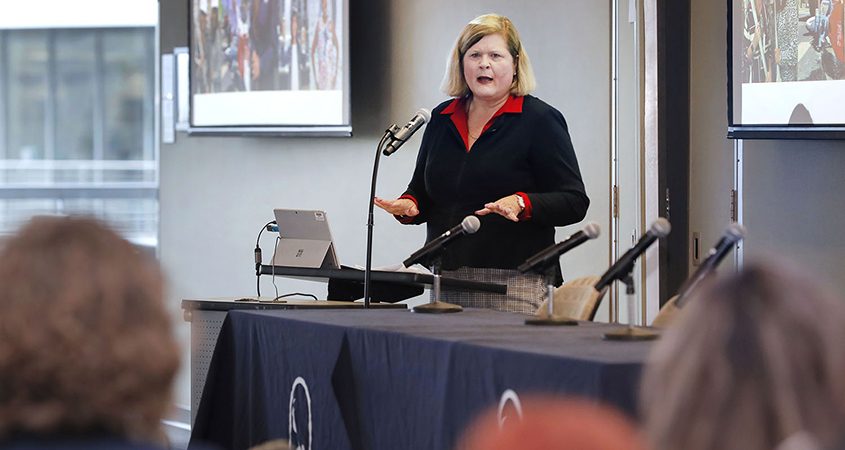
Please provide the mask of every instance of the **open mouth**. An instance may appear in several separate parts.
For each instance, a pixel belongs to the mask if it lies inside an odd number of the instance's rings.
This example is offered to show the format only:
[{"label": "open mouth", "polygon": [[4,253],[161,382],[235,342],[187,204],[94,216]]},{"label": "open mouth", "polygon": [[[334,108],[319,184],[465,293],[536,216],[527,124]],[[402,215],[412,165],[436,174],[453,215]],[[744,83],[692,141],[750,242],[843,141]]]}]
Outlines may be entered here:
[{"label": "open mouth", "polygon": [[477,77],[477,82],[481,84],[485,84],[490,83],[494,80],[493,79],[492,77],[484,76],[481,76]]}]

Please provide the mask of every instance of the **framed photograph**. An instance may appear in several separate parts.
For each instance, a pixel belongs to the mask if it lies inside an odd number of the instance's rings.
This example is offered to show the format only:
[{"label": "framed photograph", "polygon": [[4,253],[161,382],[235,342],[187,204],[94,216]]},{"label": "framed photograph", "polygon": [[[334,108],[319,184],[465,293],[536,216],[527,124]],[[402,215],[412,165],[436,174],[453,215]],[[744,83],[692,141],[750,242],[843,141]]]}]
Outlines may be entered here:
[{"label": "framed photograph", "polygon": [[198,133],[351,135],[349,77],[348,0],[191,0],[190,49],[190,133]]}]

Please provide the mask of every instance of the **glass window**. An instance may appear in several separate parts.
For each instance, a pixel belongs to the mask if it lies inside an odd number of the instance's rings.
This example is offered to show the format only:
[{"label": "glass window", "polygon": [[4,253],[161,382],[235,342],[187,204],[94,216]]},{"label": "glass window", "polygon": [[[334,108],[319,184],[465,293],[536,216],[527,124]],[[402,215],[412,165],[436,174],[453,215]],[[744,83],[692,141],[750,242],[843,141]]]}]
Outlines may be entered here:
[{"label": "glass window", "polygon": [[[0,67],[8,67],[7,82],[9,86],[6,90],[8,102],[6,109],[8,141],[6,154],[8,158],[27,161],[45,158],[47,145],[45,131],[47,120],[48,82],[48,57],[47,34],[43,32],[26,30],[7,33],[7,62]],[[10,182],[26,182],[31,177],[38,178],[38,173],[25,171],[21,173],[7,173]]]},{"label": "glass window", "polygon": [[[95,132],[95,73],[97,66],[95,54],[95,33],[89,30],[60,30],[55,33],[56,113],[57,123],[62,125],[56,128],[55,160],[94,160]],[[79,170],[74,174],[62,174],[63,181],[90,181]],[[74,180],[74,175],[80,178]]]},{"label": "glass window", "polygon": [[146,119],[147,99],[152,98],[152,64],[147,59],[147,42],[152,40],[147,30],[108,30],[103,32],[103,43],[105,106],[105,159],[126,160],[136,160],[153,159],[152,151],[144,146],[145,127],[152,127],[152,122]]},{"label": "glass window", "polygon": [[154,84],[155,70],[154,27],[136,28],[0,30],[0,237],[13,231],[35,214],[86,214],[103,218],[134,243],[153,250],[158,246],[158,163],[154,137]]}]

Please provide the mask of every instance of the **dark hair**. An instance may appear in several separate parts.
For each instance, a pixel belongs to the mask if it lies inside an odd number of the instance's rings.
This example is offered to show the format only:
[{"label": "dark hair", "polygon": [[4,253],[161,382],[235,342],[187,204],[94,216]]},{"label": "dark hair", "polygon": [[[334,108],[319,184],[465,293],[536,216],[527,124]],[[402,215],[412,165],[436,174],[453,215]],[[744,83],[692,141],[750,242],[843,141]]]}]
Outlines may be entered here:
[{"label": "dark hair", "polygon": [[0,405],[0,437],[16,434],[106,433],[138,439],[157,439],[160,435],[160,421],[170,404],[171,385],[179,364],[179,351],[163,301],[163,282],[157,264],[94,218],[35,218],[0,249]]}]

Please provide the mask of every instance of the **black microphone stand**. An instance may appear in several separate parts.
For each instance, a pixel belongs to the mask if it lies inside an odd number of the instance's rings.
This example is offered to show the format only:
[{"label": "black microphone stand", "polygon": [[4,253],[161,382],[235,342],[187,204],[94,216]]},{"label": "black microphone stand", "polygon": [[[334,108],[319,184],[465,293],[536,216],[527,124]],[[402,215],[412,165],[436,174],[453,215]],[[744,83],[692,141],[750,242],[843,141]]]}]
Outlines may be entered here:
[{"label": "black microphone stand", "polygon": [[628,325],[624,327],[604,334],[604,338],[608,340],[628,341],[652,340],[660,337],[658,333],[647,328],[634,326],[636,318],[635,293],[634,281],[631,272],[633,268],[633,264],[625,270],[625,275],[621,277],[621,281],[626,285],[626,289],[628,313]]},{"label": "black microphone stand", "polygon": [[413,308],[413,312],[422,313],[447,313],[460,312],[464,309],[459,305],[449,303],[440,301],[441,287],[441,276],[440,272],[441,260],[441,256],[438,255],[432,258],[430,265],[433,276],[432,293],[431,298],[429,303],[418,305]]},{"label": "black microphone stand", "polygon": [[546,264],[544,268],[544,275],[547,286],[547,290],[546,294],[547,300],[547,317],[538,317],[530,318],[525,320],[525,325],[540,325],[547,326],[551,325],[556,326],[566,325],[567,326],[578,325],[577,321],[568,317],[562,316],[555,316],[554,311],[554,293],[555,289],[554,282],[558,262],[555,258],[551,263]]},{"label": "black microphone stand", "polygon": [[372,246],[374,219],[374,199],[376,190],[378,169],[383,145],[395,136],[393,134],[400,130],[398,126],[393,123],[385,132],[377,146],[372,175],[371,188],[368,206],[367,239],[366,246],[366,261],[364,275],[364,284],[363,288],[364,304],[365,309],[370,307],[372,260]]}]

